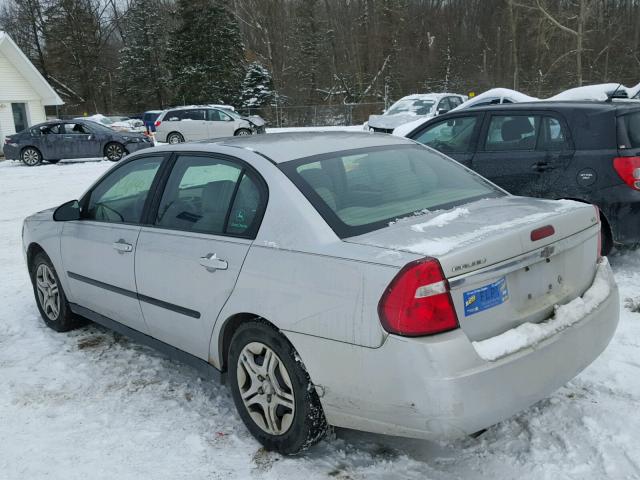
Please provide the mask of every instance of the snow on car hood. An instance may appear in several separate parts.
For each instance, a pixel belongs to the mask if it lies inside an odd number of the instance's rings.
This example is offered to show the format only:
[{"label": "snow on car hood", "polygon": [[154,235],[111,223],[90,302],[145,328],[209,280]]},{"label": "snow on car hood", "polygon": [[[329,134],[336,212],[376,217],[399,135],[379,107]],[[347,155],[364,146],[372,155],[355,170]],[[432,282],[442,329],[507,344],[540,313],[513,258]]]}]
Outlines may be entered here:
[{"label": "snow on car hood", "polygon": [[248,121],[257,127],[260,127],[265,125],[266,124],[265,120],[261,117],[257,115],[253,115],[251,116],[243,117],[244,120]]},{"label": "snow on car hood", "polygon": [[604,83],[606,84],[601,84],[578,87],[567,90],[549,98],[547,100],[559,101],[574,100],[589,100],[602,101],[606,100],[613,92],[617,90],[617,93],[625,92],[628,98],[632,98],[640,92],[640,83],[630,88],[620,84],[621,83]]},{"label": "snow on car hood", "polygon": [[[452,271],[451,267],[463,262],[459,258],[483,258],[483,262],[472,268],[466,268],[464,273],[514,257],[571,235],[597,224],[597,219],[594,208],[590,205],[568,200],[559,201],[510,196],[480,200],[449,210],[435,211],[398,220],[387,227],[352,238],[346,241],[426,256],[439,258],[446,273]],[[551,223],[555,229],[555,234],[532,245],[529,233],[534,229]]]},{"label": "snow on car hood", "polygon": [[373,127],[383,129],[394,129],[399,126],[409,122],[413,122],[418,118],[423,121],[433,117],[433,114],[418,116],[412,114],[402,113],[404,114],[390,115],[370,115],[368,123],[369,127]]}]

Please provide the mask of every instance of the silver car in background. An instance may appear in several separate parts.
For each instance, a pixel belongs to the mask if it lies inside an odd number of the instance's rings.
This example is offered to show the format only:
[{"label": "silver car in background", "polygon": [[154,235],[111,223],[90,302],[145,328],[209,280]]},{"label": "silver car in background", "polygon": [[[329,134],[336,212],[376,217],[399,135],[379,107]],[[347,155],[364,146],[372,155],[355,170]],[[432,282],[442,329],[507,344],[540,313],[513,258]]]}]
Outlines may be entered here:
[{"label": "silver car in background", "polygon": [[388,135],[340,132],[330,133],[277,134],[162,147],[129,156],[101,177],[81,198],[26,218],[23,230],[24,251],[43,322],[58,332],[72,329],[82,316],[160,349],[214,377],[226,377],[239,414],[252,434],[268,449],[295,454],[321,439],[331,425],[415,438],[446,439],[474,433],[508,417],[550,394],[590,364],[608,344],[618,324],[618,293],[607,259],[599,256],[599,217],[593,205],[514,197],[440,153],[410,141]]},{"label": "silver car in background", "polygon": [[265,122],[260,116],[243,117],[232,109],[219,106],[191,106],[174,108],[163,111],[155,121],[156,141],[173,144],[232,136],[244,136],[265,133]]}]

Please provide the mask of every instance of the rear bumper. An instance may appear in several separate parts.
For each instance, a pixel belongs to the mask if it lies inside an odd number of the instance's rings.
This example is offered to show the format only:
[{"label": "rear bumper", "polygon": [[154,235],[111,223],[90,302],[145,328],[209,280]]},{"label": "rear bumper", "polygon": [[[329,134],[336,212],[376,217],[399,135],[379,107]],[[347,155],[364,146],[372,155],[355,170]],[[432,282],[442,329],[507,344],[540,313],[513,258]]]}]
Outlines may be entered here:
[{"label": "rear bumper", "polygon": [[593,310],[571,326],[533,346],[490,362],[481,359],[462,329],[431,337],[407,338],[390,335],[381,348],[370,349],[331,342],[324,346],[324,356],[316,353],[318,339],[312,340],[296,334],[290,335],[319,391],[327,419],[333,425],[378,433],[428,439],[449,439],[473,433],[508,418],[547,396],[570,380],[598,357],[608,344],[618,324],[619,302],[617,287],[610,274],[609,295]]},{"label": "rear bumper", "polygon": [[3,151],[4,155],[7,160],[20,160],[20,146],[17,144],[4,144],[3,147]]}]

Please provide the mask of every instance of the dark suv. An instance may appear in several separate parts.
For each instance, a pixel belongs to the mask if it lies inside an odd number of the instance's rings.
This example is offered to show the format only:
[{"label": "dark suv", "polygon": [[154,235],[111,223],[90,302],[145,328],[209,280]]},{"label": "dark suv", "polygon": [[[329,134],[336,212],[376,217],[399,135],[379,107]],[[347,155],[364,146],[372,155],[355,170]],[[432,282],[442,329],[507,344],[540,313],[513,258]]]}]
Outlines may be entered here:
[{"label": "dark suv", "polygon": [[411,131],[407,137],[437,149],[476,171],[513,194],[554,199],[572,199],[597,205],[600,209],[603,228],[603,252],[608,253],[614,244],[634,245],[640,242],[640,102],[628,101],[624,102],[536,102],[496,105],[453,112],[428,121]]}]

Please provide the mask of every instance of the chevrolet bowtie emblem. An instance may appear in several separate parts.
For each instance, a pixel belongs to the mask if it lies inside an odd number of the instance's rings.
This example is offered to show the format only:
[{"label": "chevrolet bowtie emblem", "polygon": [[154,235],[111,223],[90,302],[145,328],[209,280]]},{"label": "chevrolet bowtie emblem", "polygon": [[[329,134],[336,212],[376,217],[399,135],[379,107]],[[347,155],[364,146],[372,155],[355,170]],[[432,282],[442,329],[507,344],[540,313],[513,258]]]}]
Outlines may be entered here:
[{"label": "chevrolet bowtie emblem", "polygon": [[549,258],[554,253],[555,249],[555,247],[553,246],[548,246],[541,250],[540,255],[543,258]]}]

